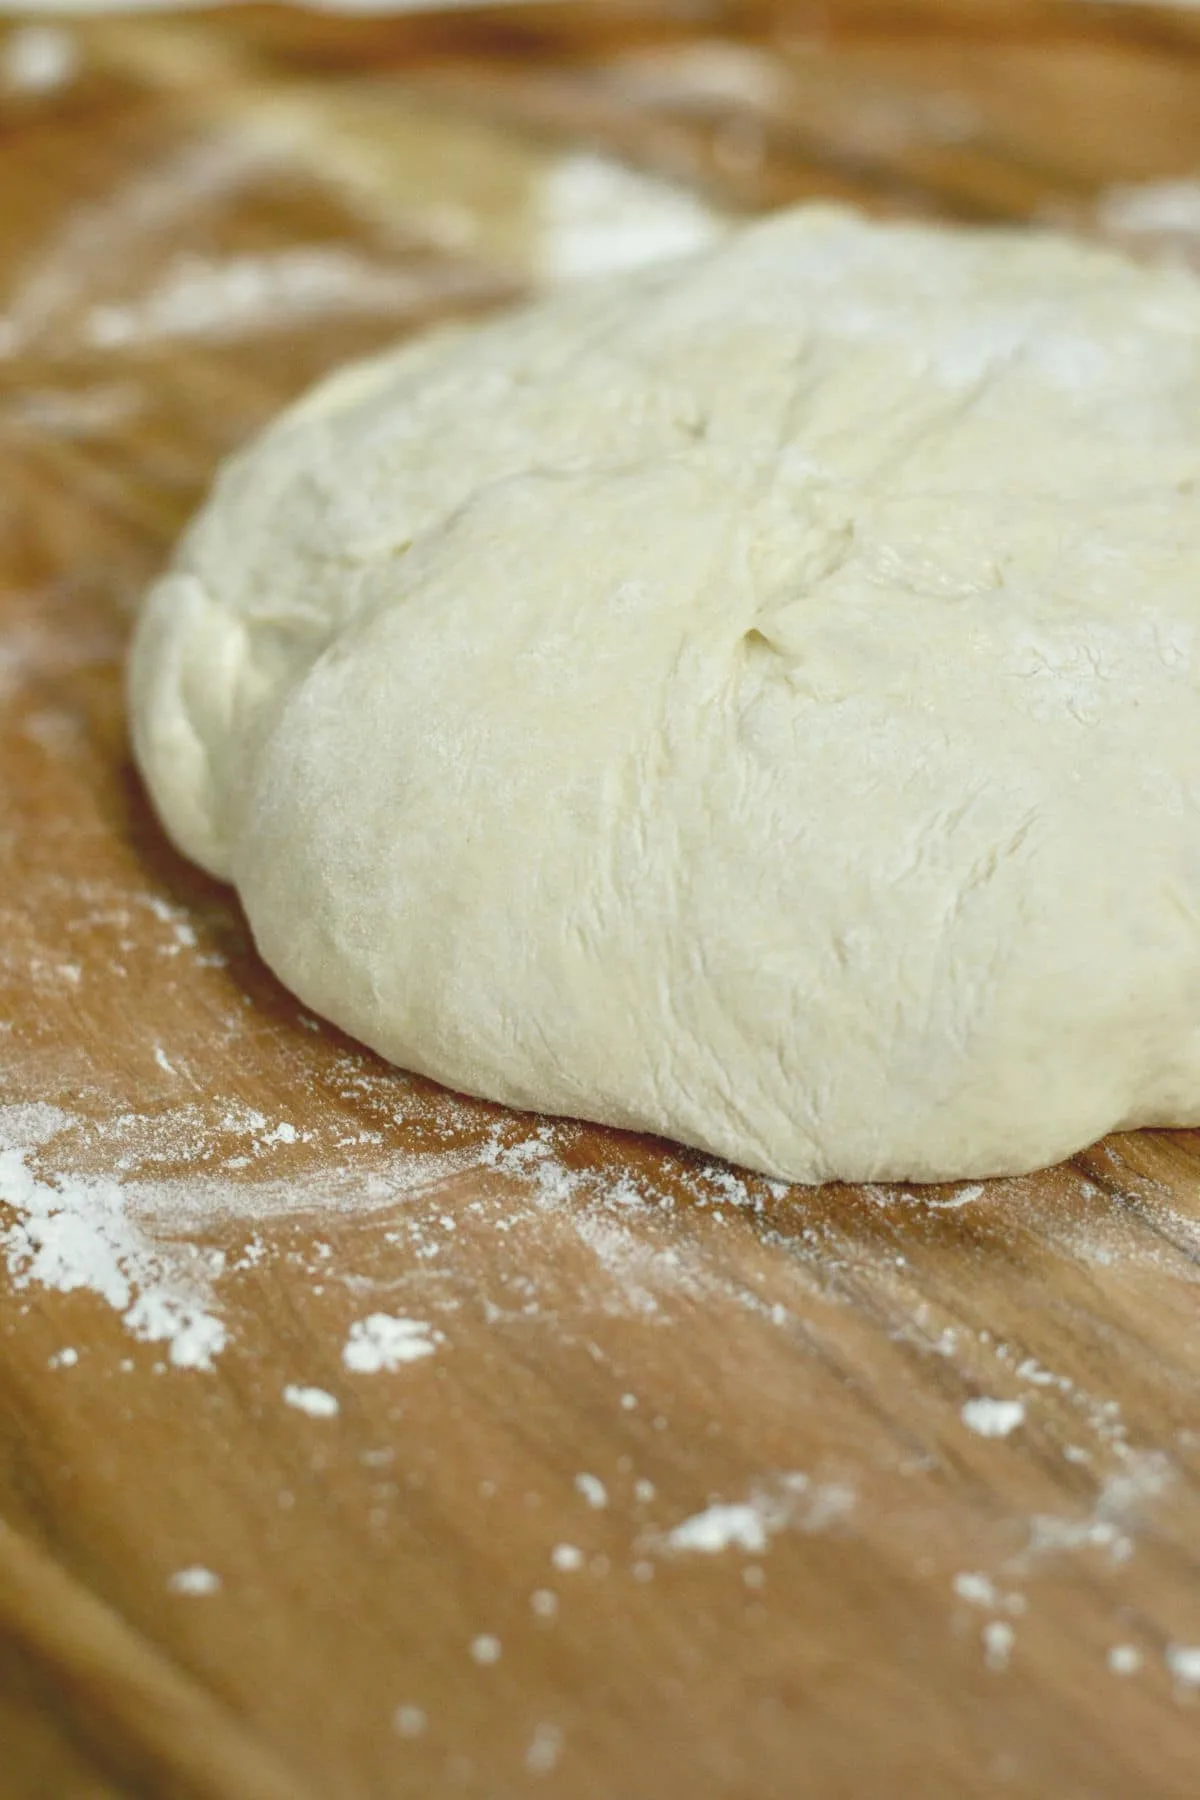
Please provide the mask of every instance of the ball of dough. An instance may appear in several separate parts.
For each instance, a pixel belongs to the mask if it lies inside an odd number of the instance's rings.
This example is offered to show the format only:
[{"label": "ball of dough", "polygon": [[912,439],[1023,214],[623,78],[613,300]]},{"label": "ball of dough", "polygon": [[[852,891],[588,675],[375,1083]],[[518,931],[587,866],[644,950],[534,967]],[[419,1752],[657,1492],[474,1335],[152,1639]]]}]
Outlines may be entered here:
[{"label": "ball of dough", "polygon": [[1200,1123],[1200,285],[1055,236],[873,224],[832,208],[771,216],[689,262],[574,290],[477,327],[416,343],[333,376],[230,463],[141,615],[131,666],[136,752],[169,833],[187,854],[237,887],[265,960],[306,1003],[402,1066],[510,1105],[660,1133],[787,1180],[943,1180],[1023,1171],[1061,1159],[1115,1127]]}]

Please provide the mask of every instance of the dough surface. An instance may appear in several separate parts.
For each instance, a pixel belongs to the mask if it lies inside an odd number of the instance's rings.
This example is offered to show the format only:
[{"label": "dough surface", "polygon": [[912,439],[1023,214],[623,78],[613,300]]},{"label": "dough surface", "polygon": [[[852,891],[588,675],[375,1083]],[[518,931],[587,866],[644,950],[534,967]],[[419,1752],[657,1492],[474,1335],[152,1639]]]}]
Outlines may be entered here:
[{"label": "dough surface", "polygon": [[1023,1171],[1058,1160],[1117,1127],[1200,1124],[1200,283],[1055,236],[874,225],[832,208],[806,208],[757,223],[695,260],[574,290],[468,330],[432,337],[334,375],[229,464],[140,617],[130,673],[135,750],[165,824],[181,850],[237,887],[265,960],[306,1003],[400,1065],[507,1104],[661,1133],[787,1180],[947,1180]]}]

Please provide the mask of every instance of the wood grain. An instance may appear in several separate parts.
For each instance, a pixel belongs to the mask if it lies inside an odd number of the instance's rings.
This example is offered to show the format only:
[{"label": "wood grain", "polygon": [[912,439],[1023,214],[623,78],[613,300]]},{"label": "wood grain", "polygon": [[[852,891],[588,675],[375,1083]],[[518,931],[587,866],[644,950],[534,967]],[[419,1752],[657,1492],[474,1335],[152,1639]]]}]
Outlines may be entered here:
[{"label": "wood grain", "polygon": [[[509,1116],[402,1076],[305,1016],[258,962],[230,897],[170,854],[129,769],[119,675],[129,617],[220,458],[334,361],[543,282],[557,253],[546,201],[566,157],[601,154],[698,193],[720,214],[832,194],[878,209],[977,219],[1055,216],[1094,231],[1103,190],[1200,171],[1200,15],[1151,7],[1005,0],[673,5],[616,0],[357,21],[269,9],[67,26],[65,79],[13,85],[15,23],[0,40],[0,1233],[0,1793],[15,1800],[151,1795],[610,1800],[967,1800],[998,1793],[1061,1800],[1168,1800],[1200,1786],[1200,1689],[1184,1653],[1200,1644],[1200,1138],[1155,1132],[1112,1141],[1043,1176],[973,1189],[777,1191],[651,1141]],[[130,1292],[64,1285],[19,1236],[39,1208],[110,1220]],[[165,1284],[228,1334],[210,1369],[177,1366],[136,1305]],[[427,1323],[433,1354],[377,1374],[345,1366],[350,1328],[376,1311]],[[714,1503],[748,1504],[742,1542],[705,1554],[671,1535]],[[972,1432],[962,1409],[978,1397],[1022,1402],[1025,1418],[1006,1438]],[[314,1418],[283,1400],[289,1383],[333,1394],[337,1414]],[[39,1149],[17,1132],[30,1104],[62,1109]],[[214,1592],[179,1592],[179,1570],[213,1572]]]}]

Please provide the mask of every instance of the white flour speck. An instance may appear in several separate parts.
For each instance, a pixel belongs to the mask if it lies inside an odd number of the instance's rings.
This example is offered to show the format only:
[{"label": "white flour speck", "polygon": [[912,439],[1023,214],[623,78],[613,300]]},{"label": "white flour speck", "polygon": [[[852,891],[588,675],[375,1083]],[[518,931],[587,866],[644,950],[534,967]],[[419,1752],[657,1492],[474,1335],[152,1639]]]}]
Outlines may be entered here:
[{"label": "white flour speck", "polygon": [[1123,1676],[1133,1675],[1141,1668],[1143,1659],[1142,1654],[1135,1646],[1127,1644],[1111,1646],[1107,1654],[1107,1666],[1112,1673]]},{"label": "white flour speck", "polygon": [[270,1130],[264,1133],[259,1141],[264,1147],[279,1143],[293,1144],[298,1140],[298,1133],[296,1127],[288,1121],[281,1121]]},{"label": "white flour speck", "polygon": [[481,1634],[474,1638],[470,1647],[470,1653],[474,1661],[481,1666],[492,1666],[500,1660],[502,1653],[502,1645],[497,1637],[487,1634]]},{"label": "white flour speck", "polygon": [[423,1735],[427,1728],[428,1722],[427,1715],[423,1709],[414,1705],[403,1705],[398,1707],[393,1715],[393,1728],[399,1736],[408,1739],[416,1739]]},{"label": "white flour speck", "polygon": [[559,1609],[558,1597],[553,1591],[545,1589],[538,1589],[533,1592],[530,1598],[531,1609],[537,1617],[548,1620],[556,1617]]},{"label": "white flour speck", "polygon": [[563,1543],[555,1547],[551,1554],[551,1560],[555,1568],[562,1572],[570,1572],[578,1570],[583,1566],[584,1558],[582,1551],[575,1546]]},{"label": "white flour speck", "polygon": [[968,1429],[982,1437],[995,1439],[1008,1437],[1025,1420],[1025,1404],[1021,1401],[1009,1401],[983,1397],[977,1397],[966,1402],[961,1409],[961,1416]]},{"label": "white flour speck", "polygon": [[993,1619],[983,1627],[982,1637],[986,1667],[995,1672],[1002,1672],[1007,1669],[1015,1639],[1015,1633],[1012,1626],[1003,1621]]},{"label": "white flour speck", "polygon": [[336,1416],[341,1409],[335,1396],[315,1386],[288,1384],[283,1388],[283,1399],[286,1404],[314,1418],[330,1418]]},{"label": "white flour speck", "polygon": [[541,1723],[536,1728],[526,1753],[525,1766],[529,1773],[536,1775],[545,1775],[554,1771],[560,1759],[563,1743],[562,1729],[552,1723]]},{"label": "white flour speck", "polygon": [[200,1565],[193,1565],[174,1572],[168,1579],[167,1584],[169,1591],[175,1594],[189,1596],[206,1596],[216,1593],[222,1585],[220,1578],[216,1573]]},{"label": "white flour speck", "polygon": [[956,1595],[969,1604],[996,1611],[1006,1611],[1014,1615],[1022,1615],[1027,1609],[1027,1602],[1024,1595],[1014,1592],[1003,1593],[987,1575],[980,1572],[961,1572],[954,1577],[953,1584]]},{"label": "white flour speck", "polygon": [[969,1603],[983,1607],[994,1607],[998,1604],[999,1595],[992,1581],[984,1574],[972,1572],[964,1572],[955,1575],[953,1583],[954,1590],[958,1597]]},{"label": "white flour speck", "polygon": [[576,1489],[592,1509],[601,1510],[607,1506],[608,1496],[604,1483],[592,1474],[584,1472],[575,1476],[575,1485]]},{"label": "white flour speck", "polygon": [[754,1556],[765,1551],[772,1537],[791,1526],[806,1532],[818,1532],[843,1519],[852,1509],[856,1500],[851,1490],[837,1483],[813,1485],[804,1474],[783,1474],[756,1488],[746,1502],[711,1504],[706,1510],[683,1521],[659,1541],[668,1552],[716,1554],[735,1546]]},{"label": "white flour speck", "polygon": [[401,1366],[433,1355],[442,1338],[428,1323],[409,1318],[376,1313],[352,1324],[342,1355],[344,1367],[358,1373],[392,1372]]},{"label": "white flour speck", "polygon": [[1173,1644],[1166,1649],[1165,1658],[1168,1671],[1179,1686],[1185,1688],[1200,1688],[1200,1646],[1192,1646]]},{"label": "white flour speck", "polygon": [[749,1553],[761,1553],[767,1546],[769,1535],[766,1521],[756,1504],[748,1503],[714,1504],[705,1511],[686,1520],[669,1533],[667,1540],[673,1550],[713,1554],[735,1546]]},{"label": "white flour speck", "polygon": [[52,1369],[73,1367],[77,1365],[79,1360],[78,1351],[73,1347],[66,1347],[49,1357],[47,1366]]},{"label": "white flour speck", "polygon": [[61,26],[28,24],[14,28],[0,46],[0,85],[14,91],[35,94],[47,93],[68,84],[77,74],[80,60],[76,38]]}]

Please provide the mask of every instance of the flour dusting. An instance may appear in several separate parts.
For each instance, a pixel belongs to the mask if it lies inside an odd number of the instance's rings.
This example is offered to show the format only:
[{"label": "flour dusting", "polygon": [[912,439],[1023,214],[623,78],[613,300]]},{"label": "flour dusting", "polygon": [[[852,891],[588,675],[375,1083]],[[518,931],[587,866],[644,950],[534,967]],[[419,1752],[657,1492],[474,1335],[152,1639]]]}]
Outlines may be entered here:
[{"label": "flour dusting", "polygon": [[526,1769],[532,1774],[539,1776],[548,1775],[557,1767],[563,1747],[564,1735],[560,1727],[544,1721],[537,1726],[527,1749],[525,1759]]},{"label": "flour dusting", "polygon": [[407,1739],[415,1739],[423,1736],[428,1727],[428,1718],[426,1712],[421,1707],[410,1704],[406,1704],[397,1708],[393,1716],[393,1726],[398,1735]]},{"label": "flour dusting", "polygon": [[403,1365],[432,1356],[443,1341],[442,1334],[423,1321],[375,1313],[352,1325],[342,1355],[344,1366],[355,1373],[371,1373],[395,1370]]},{"label": "flour dusting", "polygon": [[91,1290],[119,1313],[135,1338],[166,1345],[170,1362],[180,1368],[208,1369],[228,1340],[225,1327],[212,1309],[212,1285],[223,1266],[222,1256],[197,1246],[156,1243],[135,1219],[122,1184],[114,1178],[45,1167],[43,1153],[70,1126],[70,1118],[58,1108],[36,1103],[0,1107],[0,1197],[10,1217],[0,1224],[0,1244],[11,1278],[18,1289],[35,1285],[63,1293]]},{"label": "flour dusting", "polygon": [[288,1384],[284,1387],[282,1396],[285,1404],[315,1419],[325,1419],[335,1417],[340,1411],[340,1405],[335,1396],[318,1387],[295,1384]]},{"label": "flour dusting", "polygon": [[27,95],[43,95],[68,85],[77,75],[80,64],[80,53],[76,38],[68,29],[56,25],[26,24],[13,28],[0,46],[0,88]]},{"label": "flour dusting", "polygon": [[[84,315],[79,330],[83,342],[93,349],[113,349],[171,339],[228,339],[330,317],[383,313],[397,317],[428,304],[428,281],[422,273],[390,268],[342,247],[316,245],[243,255],[213,262],[192,254],[178,258],[150,291],[132,302],[97,304]],[[481,276],[467,269],[440,278],[444,298],[467,297],[481,290]]]},{"label": "flour dusting", "polygon": [[954,1578],[953,1585],[956,1595],[967,1603],[987,1610],[1007,1612],[1014,1615],[1023,1614],[1027,1609],[1027,1602],[1024,1595],[1014,1592],[1002,1592],[990,1578],[982,1572],[968,1571],[957,1574]]},{"label": "flour dusting", "polygon": [[1024,1572],[1047,1558],[1080,1551],[1099,1551],[1112,1566],[1129,1562],[1135,1554],[1137,1529],[1146,1510],[1174,1486],[1178,1474],[1163,1452],[1131,1450],[1119,1440],[1112,1447],[1119,1465],[1102,1480],[1087,1511],[1073,1515],[1036,1513],[1030,1518],[1027,1548],[1009,1561],[1011,1569]]},{"label": "flour dusting", "polygon": [[977,1396],[965,1403],[960,1411],[963,1421],[974,1434],[987,1438],[1006,1438],[1025,1421],[1025,1405],[1020,1400],[1009,1401]]},{"label": "flour dusting", "polygon": [[592,1509],[604,1509],[608,1504],[608,1494],[605,1485],[595,1476],[585,1472],[575,1476],[575,1486],[577,1491]]},{"label": "flour dusting", "polygon": [[1168,1646],[1165,1656],[1168,1671],[1180,1687],[1191,1689],[1200,1689],[1200,1646],[1173,1644]]},{"label": "flour dusting", "polygon": [[1004,1672],[1008,1667],[1015,1640],[1015,1633],[1012,1626],[1001,1620],[992,1620],[983,1627],[982,1636],[985,1663],[988,1669],[996,1673]]},{"label": "flour dusting", "polygon": [[746,1501],[734,1503],[717,1502],[653,1540],[660,1549],[675,1553],[717,1554],[734,1547],[752,1555],[764,1553],[773,1537],[792,1527],[813,1534],[843,1521],[855,1506],[855,1496],[851,1489],[836,1483],[814,1485],[802,1472],[782,1473],[757,1486]]},{"label": "flour dusting", "polygon": [[198,1597],[211,1595],[219,1591],[222,1584],[219,1576],[214,1572],[200,1565],[193,1565],[174,1572],[169,1578],[167,1584],[169,1591],[178,1595]]}]

